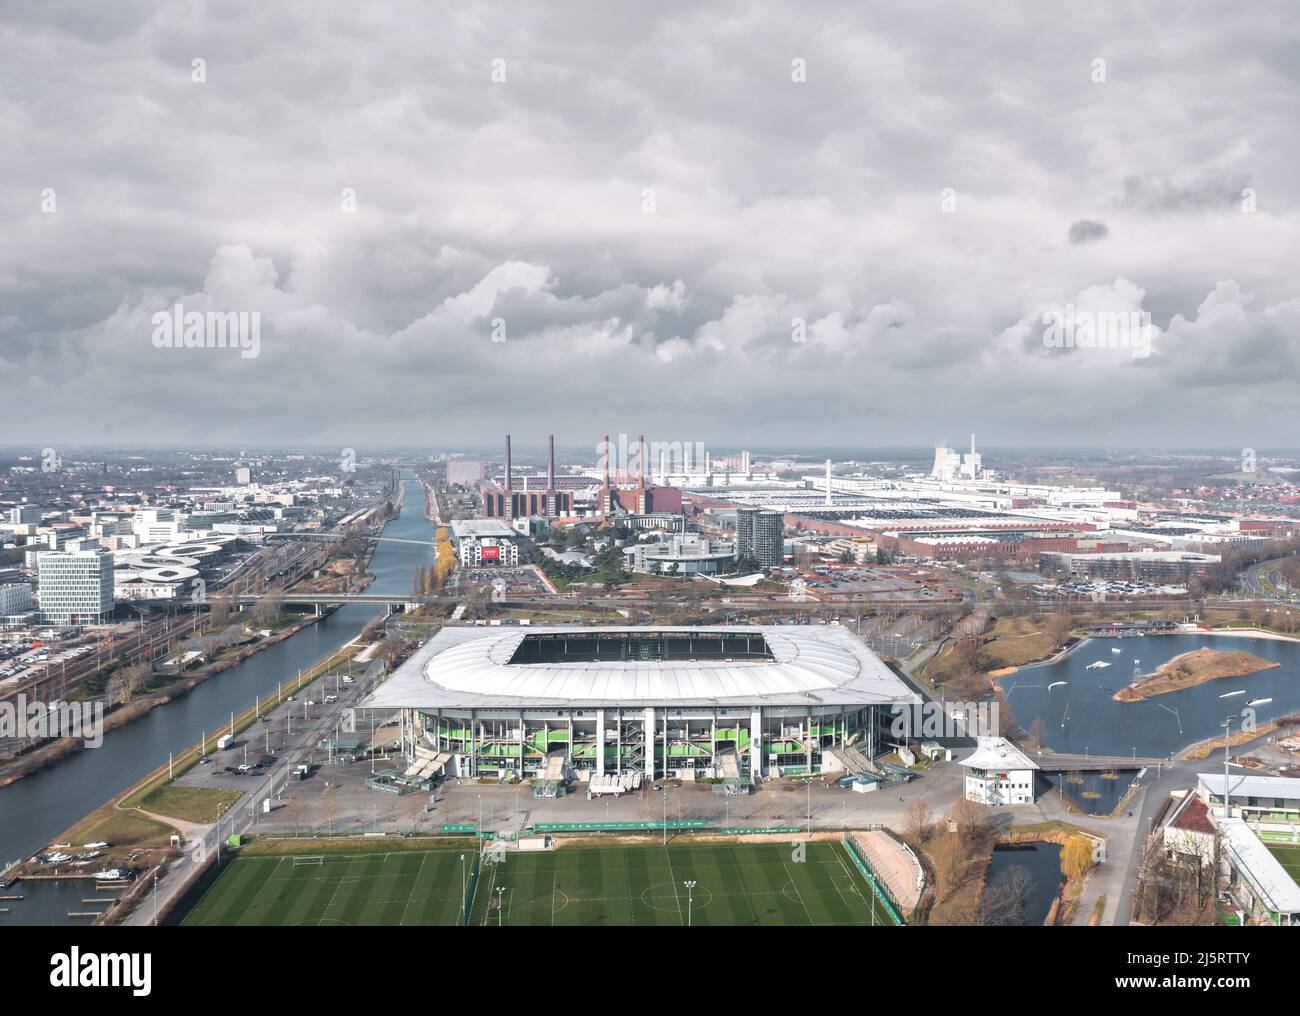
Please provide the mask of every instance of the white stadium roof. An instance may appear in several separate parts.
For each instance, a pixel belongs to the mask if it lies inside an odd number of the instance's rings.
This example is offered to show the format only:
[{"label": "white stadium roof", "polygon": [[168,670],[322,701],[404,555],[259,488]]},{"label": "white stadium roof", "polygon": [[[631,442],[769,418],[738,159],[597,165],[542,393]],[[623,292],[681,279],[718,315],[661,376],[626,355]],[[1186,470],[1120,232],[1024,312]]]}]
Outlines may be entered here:
[{"label": "white stadium roof", "polygon": [[[919,696],[848,631],[840,626],[535,627],[444,627],[359,706],[380,709],[587,707],[708,706],[789,706],[881,705],[920,702]],[[508,663],[526,636],[651,636],[662,633],[764,637],[774,659],[642,660]]]}]

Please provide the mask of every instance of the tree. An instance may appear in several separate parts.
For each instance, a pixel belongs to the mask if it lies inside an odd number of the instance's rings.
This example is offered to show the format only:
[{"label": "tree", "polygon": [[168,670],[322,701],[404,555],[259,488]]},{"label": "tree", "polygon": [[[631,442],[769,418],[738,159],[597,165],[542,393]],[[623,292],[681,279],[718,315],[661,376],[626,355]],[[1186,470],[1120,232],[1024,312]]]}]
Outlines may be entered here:
[{"label": "tree", "polygon": [[1074,879],[1083,877],[1093,866],[1093,850],[1091,842],[1083,836],[1075,835],[1068,839],[1062,851],[1060,863],[1062,872],[1067,878]]},{"label": "tree", "polygon": [[905,812],[905,832],[908,837],[918,844],[924,844],[931,834],[933,815],[932,811],[924,800],[918,799]]},{"label": "tree", "polygon": [[979,924],[985,926],[1013,926],[1026,924],[1028,919],[1028,906],[1035,880],[1026,868],[1016,865],[1003,872],[988,883],[983,892],[979,906]]},{"label": "tree", "polygon": [[1065,611],[1059,611],[1052,614],[1047,621],[1047,632],[1052,642],[1054,649],[1060,649],[1065,643],[1073,626],[1073,621],[1070,614]]},{"label": "tree", "polygon": [[254,623],[264,626],[274,625],[280,618],[283,607],[283,602],[281,594],[277,592],[267,592],[252,610],[252,619]]},{"label": "tree", "polygon": [[138,692],[144,687],[152,673],[149,666],[141,662],[137,662],[118,669],[109,685],[110,694],[116,694],[122,703],[130,702]]},{"label": "tree", "polygon": [[951,816],[957,828],[957,833],[963,844],[969,847],[975,847],[981,844],[993,827],[991,810],[988,806],[962,798],[957,800],[952,809]]}]

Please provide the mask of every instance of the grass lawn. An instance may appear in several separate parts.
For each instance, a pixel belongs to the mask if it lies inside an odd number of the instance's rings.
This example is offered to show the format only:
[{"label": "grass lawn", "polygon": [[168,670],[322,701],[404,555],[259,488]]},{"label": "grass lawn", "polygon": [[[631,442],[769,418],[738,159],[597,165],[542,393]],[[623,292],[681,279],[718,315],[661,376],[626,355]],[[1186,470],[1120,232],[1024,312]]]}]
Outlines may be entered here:
[{"label": "grass lawn", "polygon": [[[996,620],[991,630],[984,635],[989,639],[980,650],[988,669],[998,669],[1006,667],[1017,667],[1050,655],[1055,647],[1046,630],[1047,624],[1046,617],[1037,623],[1023,617],[1004,617]],[[924,676],[933,682],[940,683],[947,678],[954,665],[954,648],[950,645],[924,668]]]},{"label": "grass lawn", "polygon": [[191,926],[267,925],[272,926],[326,925],[453,925],[459,922],[461,910],[461,854],[472,860],[472,851],[437,850],[347,855],[306,855],[320,860],[306,864],[302,855],[239,855],[227,868],[182,923]]},{"label": "grass lawn", "polygon": [[180,786],[173,783],[162,786],[146,795],[136,803],[146,811],[196,823],[212,823],[218,814],[225,814],[243,795],[243,791],[235,789]]},{"label": "grass lawn", "polygon": [[162,844],[166,845],[173,832],[172,828],[144,816],[127,812],[93,816],[88,821],[73,828],[69,834],[69,842],[78,843],[105,841],[119,847]]},{"label": "grass lawn", "polygon": [[1294,881],[1300,884],[1300,844],[1287,844],[1265,841],[1266,847],[1281,864]]},{"label": "grass lawn", "polygon": [[[482,863],[470,925],[496,924],[581,926],[686,925],[689,881],[696,881],[689,907],[691,923],[703,925],[871,925],[893,923],[841,843],[808,842],[804,861],[794,861],[790,844],[696,844],[664,846],[570,847],[541,852],[508,852],[504,861]],[[461,920],[463,854],[472,863],[472,845],[450,849],[375,851],[350,854],[312,853],[312,845],[296,843],[297,855],[240,853],[183,920],[184,925],[455,925]]]},{"label": "grass lawn", "polygon": [[[484,865],[470,920],[471,925],[584,926],[685,925],[689,919],[695,925],[871,925],[873,905],[877,908],[875,924],[893,925],[841,843],[810,842],[804,862],[794,862],[790,844],[719,844],[600,848],[566,848],[543,852],[510,852],[504,862]],[[688,894],[687,880],[697,883]]]}]

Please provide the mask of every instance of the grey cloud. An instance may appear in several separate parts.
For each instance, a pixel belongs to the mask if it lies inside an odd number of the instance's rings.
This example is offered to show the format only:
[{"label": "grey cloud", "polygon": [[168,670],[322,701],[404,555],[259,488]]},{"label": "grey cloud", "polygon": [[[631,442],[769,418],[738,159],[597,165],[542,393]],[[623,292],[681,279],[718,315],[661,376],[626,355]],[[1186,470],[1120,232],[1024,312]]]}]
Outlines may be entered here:
[{"label": "grey cloud", "polygon": [[[71,4],[10,20],[0,45],[0,431],[14,440],[105,439],[472,440],[515,423],[581,438],[609,413],[709,439],[846,439],[866,425],[878,441],[920,440],[936,431],[1020,437],[1029,405],[1040,442],[1129,436],[1134,405],[1164,406],[1150,438],[1222,438],[1240,424],[1262,441],[1246,383],[1252,369],[1280,392],[1298,393],[1286,310],[1300,293],[1289,264],[1300,245],[1300,187],[1289,163],[1300,132],[1294,69],[1278,50],[1252,65],[1238,59],[1242,39],[1268,37],[1282,0],[1232,11],[1230,33],[1160,2],[1139,14],[1117,3],[1067,13],[991,8],[939,12],[901,1],[863,7],[663,3],[651,17],[635,4],[331,6],[300,2],[132,5],[120,19],[71,21]],[[1049,299],[1106,301],[1152,310],[1169,328],[1149,362],[1050,354],[1041,343],[1040,307]],[[188,299],[241,304],[264,313],[263,355],[254,361],[151,348],[149,310]],[[1223,280],[1234,280],[1254,301],[1200,309]],[[1112,80],[1098,87],[1087,76],[1095,39],[1105,39]],[[1227,216],[1247,179],[1265,195],[1255,216]],[[58,214],[39,212],[44,187],[58,190]],[[488,340],[491,317],[507,319],[507,342]],[[194,56],[208,60],[208,83],[189,81]],[[807,83],[790,81],[791,58],[808,60]],[[507,60],[507,83],[489,81],[492,58]],[[357,212],[340,211],[342,188],[356,188]],[[807,342],[791,341],[791,318],[808,321]],[[940,210],[942,188],[958,192],[956,213]],[[656,189],[657,212],[640,211],[644,187]],[[1194,407],[1177,398],[1192,383],[1204,391]],[[1096,225],[1126,241],[1093,242]]]},{"label": "grey cloud", "polygon": [[1092,242],[1105,238],[1109,233],[1109,227],[1103,222],[1085,219],[1072,223],[1069,228],[1068,235],[1070,243],[1078,245]]}]

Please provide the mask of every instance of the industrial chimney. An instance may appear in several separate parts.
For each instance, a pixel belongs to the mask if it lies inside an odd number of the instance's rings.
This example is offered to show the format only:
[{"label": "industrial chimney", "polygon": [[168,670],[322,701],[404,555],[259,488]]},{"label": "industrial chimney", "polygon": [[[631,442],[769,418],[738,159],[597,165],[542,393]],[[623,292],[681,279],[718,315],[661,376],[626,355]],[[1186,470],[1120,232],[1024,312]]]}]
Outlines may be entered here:
[{"label": "industrial chimney", "polygon": [[511,442],[511,437],[508,433],[505,438],[505,470],[504,481],[505,497],[504,514],[507,520],[513,519],[513,496],[512,473]]},{"label": "industrial chimney", "polygon": [[601,511],[603,515],[609,512],[612,502],[612,498],[610,482],[610,459],[611,449],[609,435],[605,434],[602,446],[603,452],[603,485],[601,495]]},{"label": "industrial chimney", "polygon": [[554,434],[548,436],[547,483],[546,497],[547,513],[553,517],[558,515],[555,485],[554,456]]}]

